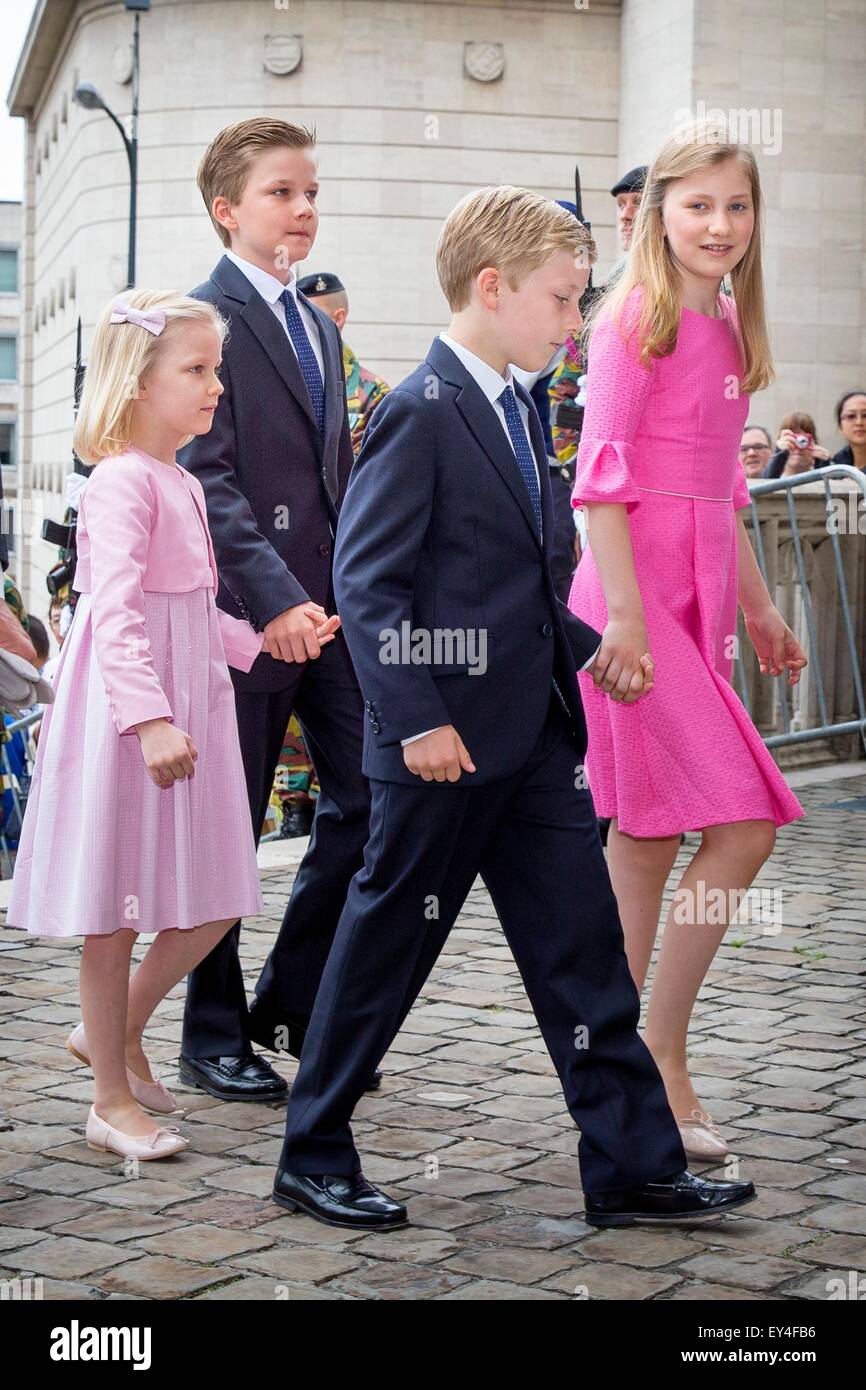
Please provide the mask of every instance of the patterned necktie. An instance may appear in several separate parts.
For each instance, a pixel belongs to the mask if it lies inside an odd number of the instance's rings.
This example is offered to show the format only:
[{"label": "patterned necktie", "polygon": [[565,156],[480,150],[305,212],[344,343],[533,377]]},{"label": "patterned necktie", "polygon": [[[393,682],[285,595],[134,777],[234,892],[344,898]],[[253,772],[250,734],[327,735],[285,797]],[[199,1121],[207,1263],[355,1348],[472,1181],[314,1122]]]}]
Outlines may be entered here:
[{"label": "patterned necktie", "polygon": [[322,377],[316,357],[303,323],[298,306],[292,293],[287,289],[279,296],[285,311],[286,325],[297,355],[298,360],[318,422],[320,432],[324,434],[324,390]]},{"label": "patterned necktie", "polygon": [[528,491],[535,516],[539,538],[542,533],[541,502],[538,480],[533,453],[526,432],[515,395],[511,387],[507,386],[497,399],[504,409],[505,420],[514,449],[518,465]]},{"label": "patterned necktie", "polygon": [[[519,467],[531,499],[540,539],[542,533],[541,499],[533,452],[526,433],[515,395],[511,387],[507,386],[500,395],[498,399],[503,408],[506,422]],[[562,706],[567,717],[571,720],[571,714],[556,680],[552,678],[552,687]]]}]

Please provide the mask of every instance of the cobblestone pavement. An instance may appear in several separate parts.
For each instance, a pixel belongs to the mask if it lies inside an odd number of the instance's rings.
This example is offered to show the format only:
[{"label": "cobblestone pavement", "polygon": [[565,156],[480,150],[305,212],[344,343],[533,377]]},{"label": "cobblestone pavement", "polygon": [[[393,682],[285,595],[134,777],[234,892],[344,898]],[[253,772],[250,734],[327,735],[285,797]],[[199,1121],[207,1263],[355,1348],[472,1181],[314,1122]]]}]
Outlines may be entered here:
[{"label": "cobblestone pavement", "polygon": [[[778,932],[732,925],[698,1001],[691,1033],[691,1067],[699,1095],[734,1145],[740,1175],[754,1179],[760,1196],[748,1209],[711,1227],[663,1231],[646,1227],[599,1233],[582,1222],[575,1135],[511,956],[480,881],[474,888],[432,976],[385,1061],[383,1090],[361,1100],[354,1126],[368,1176],[408,1203],[412,1226],[389,1234],[345,1234],[279,1209],[268,1199],[283,1128],[283,1106],[219,1102],[200,1092],[184,1091],[191,1151],[125,1176],[118,1159],[88,1149],[83,1138],[92,1077],[63,1047],[77,1019],[78,942],[55,943],[0,929],[0,1101],[8,1127],[0,1131],[0,1279],[35,1276],[46,1299],[451,1299],[826,1300],[829,1282],[866,1269],[866,1035],[860,1015],[866,881],[866,774],[798,788],[809,819],[784,828],[756,887],[781,890],[784,924]],[[263,869],[266,915],[247,923],[241,940],[250,990],[283,911],[293,870]],[[149,1033],[149,1056],[175,1090],[183,987],[162,1005]],[[289,1080],[296,1063],[276,1063]]]}]

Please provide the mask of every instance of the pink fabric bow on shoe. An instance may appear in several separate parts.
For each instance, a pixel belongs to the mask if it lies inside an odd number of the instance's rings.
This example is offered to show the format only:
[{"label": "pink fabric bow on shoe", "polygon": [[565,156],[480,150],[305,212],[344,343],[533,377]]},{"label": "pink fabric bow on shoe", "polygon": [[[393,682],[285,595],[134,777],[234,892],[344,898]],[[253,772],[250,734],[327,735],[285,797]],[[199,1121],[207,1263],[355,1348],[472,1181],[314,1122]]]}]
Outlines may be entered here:
[{"label": "pink fabric bow on shoe", "polygon": [[176,1135],[180,1134],[180,1130],[178,1126],[163,1126],[154,1130],[148,1137],[147,1142],[151,1148],[156,1148],[162,1135]]},{"label": "pink fabric bow on shoe", "polygon": [[146,329],[157,337],[162,332],[166,323],[166,313],[162,310],[139,311],[124,303],[118,301],[113,304],[110,323],[130,322]]},{"label": "pink fabric bow on shoe", "polygon": [[[147,1082],[136,1076],[127,1065],[126,1072],[131,1094],[144,1108],[159,1113],[174,1113],[181,1109],[179,1103],[158,1078],[151,1082]],[[90,1058],[87,1051],[83,1023],[79,1023],[67,1039],[67,1049],[82,1062],[90,1066]]]},{"label": "pink fabric bow on shoe", "polygon": [[122,1157],[146,1161],[170,1157],[185,1150],[190,1142],[183,1137],[177,1127],[161,1127],[143,1136],[131,1135],[112,1126],[96,1112],[95,1107],[91,1105],[85,1129],[85,1137],[88,1147],[100,1151],[116,1153]]},{"label": "pink fabric bow on shoe", "polygon": [[730,1153],[730,1149],[710,1115],[699,1109],[691,1111],[690,1118],[676,1121],[685,1152],[690,1157],[711,1159],[720,1158]]}]

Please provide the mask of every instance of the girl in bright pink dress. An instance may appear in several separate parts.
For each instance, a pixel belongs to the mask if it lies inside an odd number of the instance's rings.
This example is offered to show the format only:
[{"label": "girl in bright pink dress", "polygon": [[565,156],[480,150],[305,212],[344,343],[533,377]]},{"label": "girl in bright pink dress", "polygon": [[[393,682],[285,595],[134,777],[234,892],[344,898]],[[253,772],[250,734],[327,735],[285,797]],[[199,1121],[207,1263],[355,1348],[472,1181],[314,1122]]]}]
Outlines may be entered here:
[{"label": "girl in bright pink dress", "polygon": [[[572,503],[587,507],[589,546],[576,571],[569,600],[572,611],[605,634],[592,672],[579,675],[589,734],[587,773],[598,816],[610,817],[609,862],[632,972],[641,990],[654,946],[665,887],[685,831],[700,831],[701,843],[678,886],[666,924],[648,1009],[645,1039],[659,1067],[688,1153],[723,1156],[728,1148],[695,1092],[687,1070],[687,1030],[696,995],[738,902],[773,849],[776,828],[804,815],[731,685],[738,601],[763,672],[797,681],[807,657],[769,598],[741,518],[750,496],[737,450],[749,409],[749,394],[772,380],[761,273],[761,192],[754,156],[719,130],[703,126],[669,139],[648,173],[626,271],[592,313],[586,405]],[[723,276],[731,275],[735,300],[720,292]]]},{"label": "girl in bright pink dress", "polygon": [[[85,1127],[88,1145],[138,1159],[161,1159],[187,1146],[176,1126],[156,1126],[147,1111],[170,1114],[178,1103],[151,1071],[141,1045],[143,1029],[160,1000],[209,952],[235,920],[263,911],[228,662],[246,672],[267,641],[262,633],[215,607],[218,579],[201,482],[174,460],[177,448],[210,428],[223,388],[217,376],[226,324],[211,305],[173,293],[135,290],[106,307],[97,323],[75,433],[78,457],[97,464],[81,495],[78,519],[78,561],[72,587],[80,594],[55,675],[55,701],[46,708],[13,881],[7,923],[46,937],[82,936],[81,997],[83,1019],[67,1041],[70,1052],[94,1068],[95,1098]],[[139,933],[157,933],[130,981],[130,953]],[[320,641],[331,640],[336,617],[319,628]]]}]

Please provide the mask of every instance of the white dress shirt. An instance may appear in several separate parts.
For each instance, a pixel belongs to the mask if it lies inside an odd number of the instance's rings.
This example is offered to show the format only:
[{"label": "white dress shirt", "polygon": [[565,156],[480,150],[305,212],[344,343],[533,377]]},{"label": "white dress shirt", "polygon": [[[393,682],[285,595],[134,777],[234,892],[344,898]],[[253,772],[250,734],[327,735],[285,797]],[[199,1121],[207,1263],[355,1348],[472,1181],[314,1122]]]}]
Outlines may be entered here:
[{"label": "white dress shirt", "polygon": [[311,312],[297,297],[297,278],[293,268],[290,269],[288,282],[284,285],[276,276],[241,258],[233,250],[228,250],[225,255],[238,267],[269,306],[283,329],[290,344],[297,355],[286,324],[285,308],[280,298],[284,290],[289,290],[295,300],[319,367],[323,382],[325,378],[324,363],[318,326]]},{"label": "white dress shirt", "polygon": [[[514,450],[503,407],[498,398],[509,385],[514,394],[538,477],[538,464],[531,442],[528,420],[528,409],[515,390],[515,381],[510,365],[506,365],[506,373],[503,377],[485,361],[443,332],[438,337],[458,358],[488,399],[501,423],[510,447]],[[428,730],[402,740],[400,745],[405,746],[436,730]],[[586,670],[595,660],[597,650],[580,670]]]},{"label": "white dress shirt", "polygon": [[538,465],[531,443],[528,421],[528,409],[515,390],[516,383],[510,365],[506,365],[506,373],[504,377],[482,359],[444,333],[440,333],[439,338],[458,358],[482,390],[497,414],[510,446],[514,450],[503,408],[498,398],[506,388],[510,387],[515,397],[520,415],[527,438],[538,478]]}]

